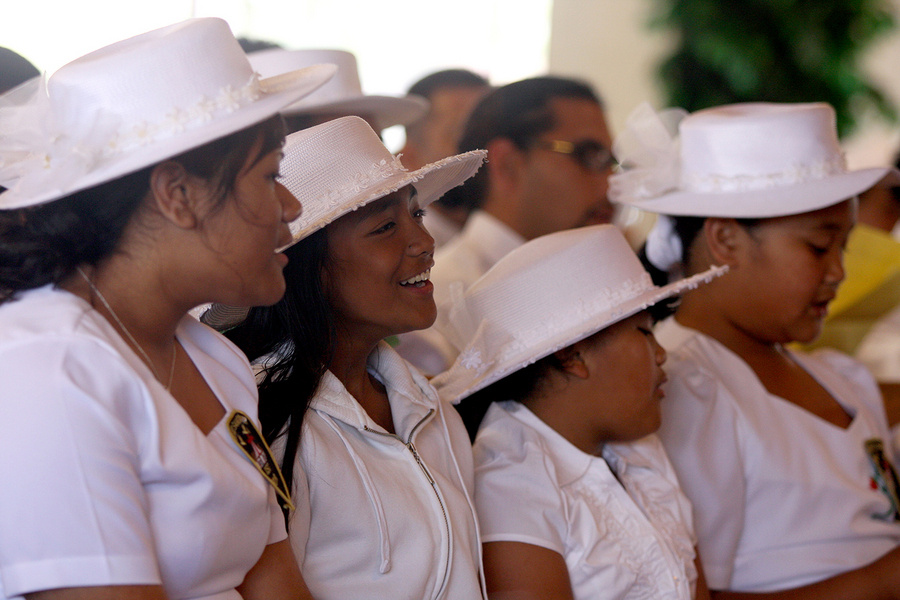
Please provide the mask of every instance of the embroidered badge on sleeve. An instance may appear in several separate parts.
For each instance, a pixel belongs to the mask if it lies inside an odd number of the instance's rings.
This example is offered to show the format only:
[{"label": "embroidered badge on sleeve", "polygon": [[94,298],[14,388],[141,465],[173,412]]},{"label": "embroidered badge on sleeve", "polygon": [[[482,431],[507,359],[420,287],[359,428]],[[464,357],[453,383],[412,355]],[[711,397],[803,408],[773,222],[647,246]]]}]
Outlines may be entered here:
[{"label": "embroidered badge on sleeve", "polygon": [[287,485],[270,449],[250,418],[243,412],[235,410],[228,417],[227,421],[229,431],[233,440],[249,460],[253,463],[274,489],[279,499],[279,503],[282,509],[294,510]]},{"label": "embroidered badge on sleeve", "polygon": [[877,519],[888,521],[900,521],[900,486],[897,474],[892,464],[885,454],[882,439],[873,438],[865,441],[865,448],[872,470],[872,476],[869,484],[886,496],[892,507],[886,513],[873,515]]}]

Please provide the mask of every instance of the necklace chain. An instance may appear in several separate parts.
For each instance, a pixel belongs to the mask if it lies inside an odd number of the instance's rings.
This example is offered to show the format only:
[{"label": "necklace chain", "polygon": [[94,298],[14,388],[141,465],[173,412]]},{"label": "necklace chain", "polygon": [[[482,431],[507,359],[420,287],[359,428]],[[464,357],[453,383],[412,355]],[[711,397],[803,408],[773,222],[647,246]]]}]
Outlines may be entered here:
[{"label": "necklace chain", "polygon": [[[92,291],[110,314],[128,339],[141,355],[144,360],[153,373],[155,378],[161,383],[163,382],[153,363],[150,359],[148,355],[126,327],[106,299],[93,282],[84,272],[81,267],[77,267],[77,271],[88,284]],[[177,339],[173,345],[172,358],[168,381],[165,385],[165,390],[169,391],[174,378],[175,365],[177,360],[177,348],[178,346]]]}]

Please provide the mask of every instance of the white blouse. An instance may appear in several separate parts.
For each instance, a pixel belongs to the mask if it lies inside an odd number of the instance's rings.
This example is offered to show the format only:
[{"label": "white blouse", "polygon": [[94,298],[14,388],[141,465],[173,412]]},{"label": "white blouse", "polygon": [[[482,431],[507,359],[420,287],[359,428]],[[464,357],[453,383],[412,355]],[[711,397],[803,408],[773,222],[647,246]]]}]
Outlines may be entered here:
[{"label": "white blouse", "polygon": [[581,452],[519,402],[508,401],[492,404],[480,428],[475,443],[476,504],[483,542],[510,541],[535,545],[557,552],[565,559],[576,600],[616,599],[693,599],[697,577],[690,503],[680,490],[672,468],[657,437],[650,436],[629,444],[606,444],[601,458]]},{"label": "white blouse", "polygon": [[775,591],[798,587],[868,564],[900,544],[900,524],[888,484],[875,466],[876,457],[867,450],[867,443],[882,443],[884,458],[894,461],[886,419],[877,385],[863,366],[846,356],[831,350],[791,356],[825,388],[853,418],[848,429],[842,429],[777,396],[770,395],[748,365],[720,343],[669,318],[657,327],[656,336],[668,353],[668,376],[660,435],[684,489],[694,505],[699,550],[710,589],[745,591]]}]

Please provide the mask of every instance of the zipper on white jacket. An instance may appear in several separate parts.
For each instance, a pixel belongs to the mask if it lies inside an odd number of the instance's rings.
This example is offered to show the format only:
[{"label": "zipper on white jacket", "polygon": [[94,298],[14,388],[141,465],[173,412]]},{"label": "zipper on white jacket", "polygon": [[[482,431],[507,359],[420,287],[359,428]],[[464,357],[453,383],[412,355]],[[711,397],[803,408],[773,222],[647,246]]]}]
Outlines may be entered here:
[{"label": "zipper on white jacket", "polygon": [[410,451],[429,483],[435,495],[441,510],[446,531],[447,546],[446,553],[447,557],[446,561],[444,577],[434,598],[440,598],[449,580],[452,554],[452,536],[448,514],[436,482],[418,452],[412,441],[414,435],[418,428],[426,422],[434,413],[436,409],[429,409],[428,413],[412,428],[406,442],[399,435],[377,431],[364,425],[365,431],[397,439]]}]

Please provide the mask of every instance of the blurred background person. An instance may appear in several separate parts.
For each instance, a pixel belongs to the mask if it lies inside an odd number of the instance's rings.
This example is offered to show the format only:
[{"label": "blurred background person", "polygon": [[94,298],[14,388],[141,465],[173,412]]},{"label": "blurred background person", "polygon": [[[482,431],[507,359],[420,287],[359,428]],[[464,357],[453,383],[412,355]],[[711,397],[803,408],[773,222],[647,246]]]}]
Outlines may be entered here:
[{"label": "blurred background person", "polygon": [[[473,107],[491,87],[486,78],[472,71],[464,69],[446,69],[429,74],[412,85],[407,92],[408,96],[425,98],[429,103],[429,110],[424,116],[405,126],[406,140],[400,152],[401,160],[406,167],[415,170],[427,164],[455,154],[467,119]],[[436,247],[441,247],[461,230],[470,212],[476,206],[452,203],[460,195],[446,195],[431,205],[425,215],[424,224],[435,240]]]}]

